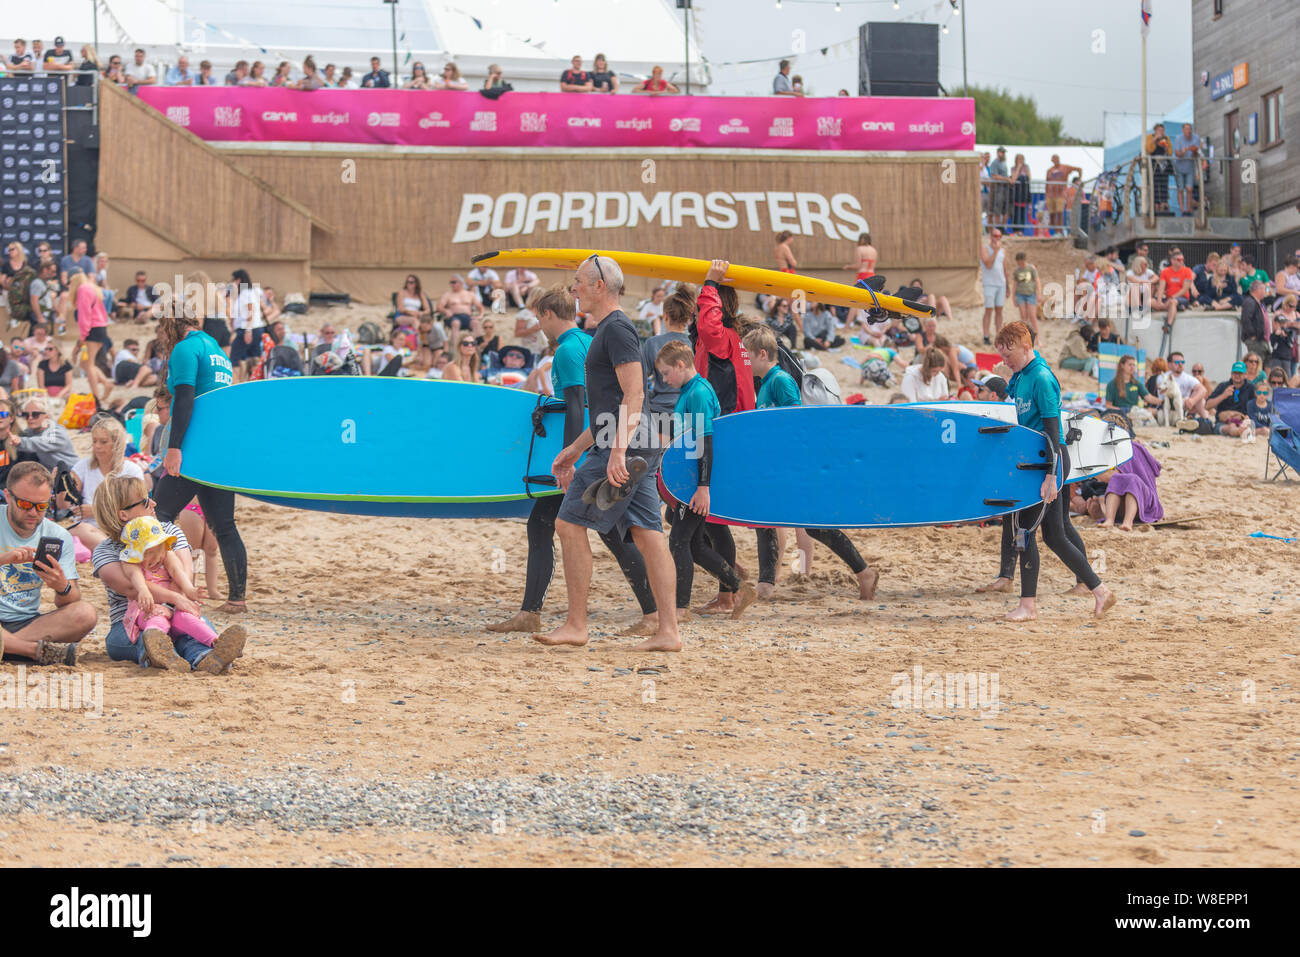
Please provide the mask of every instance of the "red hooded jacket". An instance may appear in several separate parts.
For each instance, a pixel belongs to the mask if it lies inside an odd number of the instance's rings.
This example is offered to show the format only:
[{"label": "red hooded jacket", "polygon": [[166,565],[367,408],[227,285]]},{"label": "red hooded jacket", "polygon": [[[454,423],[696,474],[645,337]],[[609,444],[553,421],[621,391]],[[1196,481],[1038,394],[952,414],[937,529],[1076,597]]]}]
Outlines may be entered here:
[{"label": "red hooded jacket", "polygon": [[723,325],[721,305],[715,281],[707,281],[698,295],[697,340],[695,354],[696,371],[714,386],[724,414],[756,409],[756,399],[751,361],[736,330]]}]

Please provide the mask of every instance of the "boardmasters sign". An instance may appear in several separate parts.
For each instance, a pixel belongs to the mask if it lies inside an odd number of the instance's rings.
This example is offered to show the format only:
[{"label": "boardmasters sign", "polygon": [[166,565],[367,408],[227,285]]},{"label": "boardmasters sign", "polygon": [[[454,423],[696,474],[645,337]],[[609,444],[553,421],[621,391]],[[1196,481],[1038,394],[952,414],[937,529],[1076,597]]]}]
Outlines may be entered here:
[{"label": "boardmasters sign", "polygon": [[452,244],[476,243],[489,238],[531,237],[541,245],[550,245],[549,235],[578,229],[585,232],[630,229],[651,225],[670,230],[714,230],[774,234],[788,231],[797,236],[821,237],[836,241],[853,241],[870,230],[860,199],[847,192],[831,193],[783,191],[574,191],[556,192],[462,193]]}]

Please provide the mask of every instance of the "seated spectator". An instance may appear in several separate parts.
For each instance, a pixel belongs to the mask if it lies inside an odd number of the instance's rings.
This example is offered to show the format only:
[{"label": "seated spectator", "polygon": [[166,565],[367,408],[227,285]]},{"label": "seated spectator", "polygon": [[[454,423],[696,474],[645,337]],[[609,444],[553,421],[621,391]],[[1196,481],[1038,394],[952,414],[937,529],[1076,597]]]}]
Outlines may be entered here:
[{"label": "seated spectator", "polygon": [[423,90],[435,89],[433,81],[428,75],[423,64],[419,62],[415,62],[412,67],[412,77],[403,85],[403,89]]},{"label": "seated spectator", "polygon": [[1178,312],[1187,309],[1196,296],[1195,275],[1185,264],[1184,256],[1180,249],[1175,248],[1170,251],[1170,265],[1161,272],[1152,303],[1153,309],[1165,311],[1166,316],[1163,329],[1166,333],[1171,332]]},{"label": "seated spectator", "polygon": [[1097,352],[1099,345],[1104,343],[1120,345],[1125,344],[1123,340],[1114,329],[1113,325],[1110,319],[1103,317],[1096,321],[1097,332],[1091,343],[1091,351]]},{"label": "seated spectator", "polygon": [[342,89],[354,89],[358,88],[358,83],[354,77],[352,68],[346,65],[342,70],[337,84],[337,88]]},{"label": "seated spectator", "polygon": [[602,52],[595,55],[593,70],[589,75],[592,85],[593,91],[605,93],[617,93],[619,88],[619,82],[617,74],[609,68],[606,56]]},{"label": "seated spectator", "polygon": [[581,55],[574,55],[571,59],[571,67],[562,73],[560,80],[560,88],[562,92],[590,92],[594,89],[591,74],[581,68],[583,61]]},{"label": "seated spectator", "polygon": [[25,370],[21,364],[14,360],[7,350],[0,346],[0,390],[7,394],[22,389],[24,380]]},{"label": "seated spectator", "polygon": [[445,350],[436,350],[434,353],[432,363],[428,371],[427,377],[431,379],[440,379],[445,377],[453,380],[455,376],[445,376],[444,373],[449,367],[453,365],[451,353]]},{"label": "seated spectator", "polygon": [[464,333],[456,333],[452,336],[455,343],[454,359],[441,368],[441,378],[450,381],[458,381],[475,383],[480,381],[479,372],[481,361],[474,337]]},{"label": "seated spectator", "polygon": [[325,88],[336,88],[338,85],[338,78],[336,65],[332,63],[327,63],[322,72],[322,82]]},{"label": "seated spectator", "polygon": [[10,357],[22,367],[26,376],[31,374],[37,361],[39,361],[39,356],[33,357],[27,353],[26,340],[21,336],[15,336],[11,339],[9,351]]},{"label": "seated spectator", "polygon": [[487,71],[487,75],[483,84],[482,89],[487,90],[504,89],[508,84],[504,81],[502,68],[497,64],[489,64]]},{"label": "seated spectator", "polygon": [[1076,371],[1081,371],[1093,376],[1097,375],[1098,363],[1095,346],[1095,333],[1089,320],[1085,317],[1068,333],[1057,363],[1061,368]]},{"label": "seated spectator", "polygon": [[71,71],[75,69],[73,62],[74,57],[71,51],[65,47],[63,36],[56,36],[52,50],[45,51],[42,60],[45,71],[62,72]]},{"label": "seated spectator", "polygon": [[380,68],[381,62],[378,56],[370,58],[370,72],[364,75],[361,80],[360,86],[367,89],[374,88],[391,88],[389,74]]},{"label": "seated spectator", "polygon": [[1247,382],[1253,386],[1257,386],[1266,380],[1266,374],[1263,368],[1263,362],[1261,354],[1251,352],[1246,354],[1242,361],[1246,364],[1247,370]]},{"label": "seated spectator", "polygon": [[164,76],[164,86],[195,86],[195,77],[190,71],[188,58],[183,54],[178,57],[176,65],[168,69]]},{"label": "seated spectator", "polygon": [[1241,256],[1238,284],[1240,293],[1244,297],[1249,294],[1253,282],[1258,281],[1263,285],[1264,291],[1262,300],[1265,305],[1270,305],[1276,292],[1272,281],[1264,269],[1256,267],[1253,255],[1245,254]]},{"label": "seated spectator", "polygon": [[126,67],[124,72],[128,89],[135,93],[139,86],[156,85],[157,81],[156,71],[152,64],[147,63],[145,59],[145,53],[143,49],[138,48],[134,51],[133,62]]},{"label": "seated spectator", "polygon": [[786,337],[789,342],[791,350],[797,348],[797,337],[800,331],[800,319],[791,309],[791,305],[788,299],[781,298],[777,300],[771,314],[764,317],[766,323],[777,335]]},{"label": "seated spectator", "polygon": [[1114,378],[1108,383],[1105,393],[1107,409],[1118,409],[1133,417],[1136,410],[1146,406],[1154,408],[1161,404],[1159,397],[1149,393],[1143,383],[1136,379],[1136,360],[1131,354],[1120,357]]},{"label": "seated spectator", "polygon": [[87,242],[82,239],[78,239],[73,242],[71,251],[60,260],[60,280],[65,287],[69,285],[71,276],[76,270],[91,276],[94,272],[94,262],[87,254]]},{"label": "seated spectator", "polygon": [[910,366],[906,370],[900,387],[908,402],[918,402],[945,399],[949,397],[948,382],[943,371],[947,364],[947,359],[941,350],[932,347],[927,349],[920,361]]},{"label": "seated spectator", "polygon": [[[80,596],[73,539],[66,530],[46,516],[52,489],[52,476],[40,463],[25,461],[12,465],[6,478],[4,517],[0,524],[0,575],[5,585],[0,591],[0,648],[4,655],[33,660],[41,664],[75,665],[77,643],[92,631],[97,619],[95,608]],[[41,538],[55,538],[62,546],[56,561],[36,563],[34,559]],[[54,610],[41,614],[42,585],[48,585],[53,593]]]},{"label": "seated spectator", "polygon": [[26,425],[22,437],[10,433],[7,446],[11,458],[34,459],[51,471],[69,472],[79,458],[65,429],[52,419],[46,398],[38,395],[27,398],[22,404],[23,411],[16,416]]},{"label": "seated spectator", "polygon": [[1219,253],[1215,251],[1211,251],[1207,253],[1205,262],[1192,267],[1195,276],[1198,283],[1203,276],[1212,275],[1215,267],[1221,258]]},{"label": "seated spectator", "polygon": [[503,286],[497,271],[490,268],[475,267],[468,272],[468,279],[470,287],[476,294],[482,306],[490,308],[493,304],[495,291]]},{"label": "seated spectator", "polygon": [[527,268],[515,268],[508,271],[505,276],[504,287],[510,302],[515,308],[523,308],[533,290],[539,287],[540,281],[536,274]]},{"label": "seated spectator", "polygon": [[1098,262],[1098,275],[1096,281],[1095,309],[1099,315],[1114,317],[1123,314],[1126,295],[1123,274],[1110,259],[1103,259]]},{"label": "seated spectator", "polygon": [[411,274],[406,277],[403,287],[394,294],[398,323],[404,322],[415,328],[421,320],[431,317],[433,310],[428,298],[423,294],[421,282],[416,275]]},{"label": "seated spectator", "polygon": [[33,335],[38,327],[50,328],[51,322],[59,326],[61,334],[63,326],[61,301],[64,291],[58,280],[58,266],[51,259],[39,265],[39,276],[33,280],[31,289],[34,300],[34,307],[39,309],[39,317],[34,308],[31,328]]},{"label": "seated spectator", "polygon": [[[136,593],[122,560],[124,547],[119,540],[124,526],[134,518],[154,517],[154,506],[144,482],[135,477],[111,476],[100,485],[93,504],[97,521],[106,537],[94,550],[92,557],[94,573],[104,584],[108,600],[110,628],[105,640],[105,650],[111,660],[137,662],[140,666],[183,671],[197,670],[216,675],[228,673],[232,662],[242,655],[247,633],[243,626],[236,625],[226,629],[210,647],[195,639],[184,635],[170,636],[157,631],[145,631],[136,642],[130,639],[124,622],[129,596],[134,597]],[[193,580],[192,546],[179,525],[161,522],[163,533],[176,538],[173,550],[187,576]],[[173,592],[166,601],[176,609],[195,615],[200,613],[199,606],[182,592]]]},{"label": "seated spectator", "polygon": [[314,358],[334,349],[336,335],[336,331],[331,324],[326,323],[319,330],[319,339],[316,345],[312,347],[310,357],[308,358]]},{"label": "seated spectator", "polygon": [[323,88],[325,84],[318,70],[313,57],[307,56],[303,62],[302,68],[303,76],[295,83],[286,83],[286,85],[301,91],[313,91]]},{"label": "seated spectator", "polygon": [[1163,518],[1164,513],[1156,488],[1156,480],[1161,470],[1160,464],[1140,441],[1134,440],[1132,444],[1132,457],[1114,470],[1098,477],[1108,486],[1101,502],[1094,498],[1088,503],[1088,511],[1101,527],[1115,527],[1124,531],[1132,531],[1134,520],[1152,524]]},{"label": "seated spectator", "polygon": [[1217,434],[1238,437],[1249,427],[1249,406],[1255,399],[1254,387],[1246,380],[1247,365],[1240,361],[1232,364],[1230,379],[1217,385],[1205,401],[1205,410],[1216,420],[1200,419],[1190,416],[1178,422],[1178,428],[1183,431],[1204,434]]},{"label": "seated spectator", "polygon": [[409,368],[416,358],[409,350],[405,332],[399,328],[393,330],[389,343],[379,350],[366,349],[363,353],[363,370],[365,375],[396,376],[405,368]]},{"label": "seated spectator", "polygon": [[72,371],[72,365],[62,356],[58,343],[52,339],[47,339],[41,349],[40,353],[41,357],[36,366],[35,375],[37,386],[51,397],[57,397],[67,389],[67,379]]},{"label": "seated spectator", "polygon": [[458,67],[454,62],[448,62],[444,67],[440,78],[433,81],[433,88],[441,90],[462,91],[468,91],[468,83],[462,77]]},{"label": "seated spectator", "polygon": [[1146,391],[1157,397],[1160,393],[1160,378],[1169,374],[1169,364],[1163,357],[1155,357],[1147,362],[1146,370],[1148,374],[1145,383]]},{"label": "seated spectator", "polygon": [[261,290],[261,295],[262,301],[261,305],[264,321],[269,323],[279,318],[282,312],[281,307],[277,304],[274,288],[269,286],[264,286]]},{"label": "seated spectator", "polygon": [[448,332],[453,333],[459,330],[470,329],[476,333],[481,330],[482,305],[475,293],[467,288],[464,279],[458,275],[453,275],[449,281],[449,289],[440,299],[437,305],[437,311],[442,314]]},{"label": "seated spectator", "polygon": [[1274,288],[1276,296],[1282,296],[1289,293],[1293,295],[1300,294],[1300,261],[1294,256],[1288,256],[1283,260],[1281,269],[1274,278]]},{"label": "seated spectator", "polygon": [[955,397],[960,401],[974,401],[978,399],[980,385],[975,377],[978,370],[965,365],[961,370],[960,377],[961,384]]},{"label": "seated spectator", "polygon": [[651,321],[653,328],[652,335],[657,336],[663,333],[663,325],[664,305],[667,295],[666,291],[663,286],[658,286],[652,292],[650,299],[644,302],[639,309],[637,318],[644,321]]},{"label": "seated spectator", "polygon": [[484,319],[482,323],[482,334],[477,338],[476,343],[481,357],[485,359],[492,353],[498,352],[501,347],[500,338],[495,332],[494,322],[490,319]]},{"label": "seated spectator", "polygon": [[272,78],[269,83],[270,87],[283,88],[292,88],[294,85],[291,78],[292,69],[289,61],[280,61]]},{"label": "seated spectator", "polygon": [[257,87],[266,87],[269,85],[265,73],[265,64],[261,61],[254,61],[247,76],[240,81],[240,86]]},{"label": "seated spectator", "polygon": [[1256,435],[1260,438],[1267,438],[1271,425],[1271,419],[1274,413],[1274,408],[1272,400],[1272,389],[1266,381],[1256,386],[1254,400],[1247,405],[1247,414]]},{"label": "seated spectator", "polygon": [[1204,308],[1217,311],[1239,308],[1242,304],[1242,298],[1237,292],[1237,286],[1229,274],[1228,261],[1217,257],[1212,265],[1207,261],[1205,272],[1196,279],[1196,287],[1198,292],[1197,303]]},{"label": "seated spectator", "polygon": [[145,323],[154,318],[153,311],[157,296],[148,280],[145,272],[140,271],[135,274],[135,285],[124,293],[124,300],[131,309],[131,318],[138,323]]},{"label": "seated spectator", "polygon": [[237,61],[232,71],[227,74],[224,80],[224,85],[229,86],[238,86],[247,85],[247,80],[249,76],[249,65],[248,61],[242,59]]},{"label": "seated spectator", "polygon": [[91,428],[91,455],[78,460],[71,470],[72,483],[79,495],[76,502],[68,493],[60,491],[55,494],[55,502],[60,511],[68,511],[75,521],[67,530],[91,551],[105,538],[105,533],[98,528],[93,506],[95,492],[107,476],[123,475],[144,480],[145,476],[138,464],[124,458],[128,437],[122,423],[110,416],[104,415],[96,419]]},{"label": "seated spectator", "polygon": [[116,384],[133,389],[157,385],[157,377],[149,365],[141,361],[139,341],[127,338],[114,358],[113,379]]},{"label": "seated spectator", "polygon": [[1128,293],[1129,310],[1148,312],[1155,297],[1155,286],[1159,277],[1150,267],[1149,261],[1145,255],[1134,255],[1125,276]]},{"label": "seated spectator", "polygon": [[199,73],[195,80],[195,86],[213,86],[217,85],[216,79],[212,72],[213,69],[211,61],[205,59],[200,62]]},{"label": "seated spectator", "polygon": [[804,347],[824,351],[829,349],[842,347],[846,341],[843,337],[835,334],[835,316],[829,307],[823,304],[818,304],[803,318]]},{"label": "seated spectator", "polygon": [[664,79],[662,67],[657,65],[652,68],[652,74],[635,87],[633,92],[637,93],[654,95],[668,93],[673,95],[681,92],[674,84]]},{"label": "seated spectator", "polygon": [[[952,310],[949,301],[946,296],[929,293],[923,291],[916,297],[916,300],[934,309],[938,318],[953,318]],[[921,278],[914,278],[908,285],[918,290],[923,290],[923,284]]]},{"label": "seated spectator", "polygon": [[539,287],[534,287],[529,293],[525,307],[519,310],[516,315],[514,333],[516,340],[525,348],[535,355],[539,355],[546,350],[548,343],[540,318],[534,311],[535,304],[545,292]]},{"label": "seated spectator", "polygon": [[1006,401],[1008,384],[1005,378],[995,375],[988,375],[978,381],[978,390],[976,395],[977,401],[991,401],[1002,402]]},{"label": "seated spectator", "polygon": [[1269,371],[1266,381],[1268,388],[1272,391],[1281,388],[1287,388],[1289,380],[1286,371],[1282,368],[1278,366],[1273,366]]}]

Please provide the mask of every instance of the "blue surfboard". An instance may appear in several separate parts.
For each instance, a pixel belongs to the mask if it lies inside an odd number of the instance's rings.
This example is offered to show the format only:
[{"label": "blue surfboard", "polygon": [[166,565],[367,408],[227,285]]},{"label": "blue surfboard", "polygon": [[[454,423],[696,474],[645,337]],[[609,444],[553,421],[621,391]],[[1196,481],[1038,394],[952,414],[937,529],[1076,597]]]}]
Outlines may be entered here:
[{"label": "blue surfboard", "polygon": [[[535,497],[561,494],[550,475],[551,464],[563,445],[564,404],[527,392],[480,384],[391,377],[320,376],[256,381],[218,389],[198,397],[182,448],[182,474],[201,483],[290,507],[375,516],[455,518],[527,517]],[[543,435],[534,429],[533,414],[541,402]]]},{"label": "blue surfboard", "polygon": [[[1047,458],[1046,439],[1034,430],[966,413],[897,406],[802,406],[759,410],[723,416],[715,421],[710,513],[726,521],[763,526],[846,528],[897,527],[978,521],[1039,503]],[[687,502],[696,491],[698,461],[679,439],[663,456],[662,478],[670,494]]]}]

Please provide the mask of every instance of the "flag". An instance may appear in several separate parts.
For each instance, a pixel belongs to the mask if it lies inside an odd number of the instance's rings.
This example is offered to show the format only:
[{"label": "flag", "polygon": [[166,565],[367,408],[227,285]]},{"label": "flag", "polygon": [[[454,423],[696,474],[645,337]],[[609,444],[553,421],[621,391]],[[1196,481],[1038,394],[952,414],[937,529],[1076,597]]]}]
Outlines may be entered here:
[{"label": "flag", "polygon": [[1147,37],[1149,30],[1149,24],[1151,17],[1151,0],[1141,0],[1141,11],[1142,27],[1141,29],[1143,37]]}]

